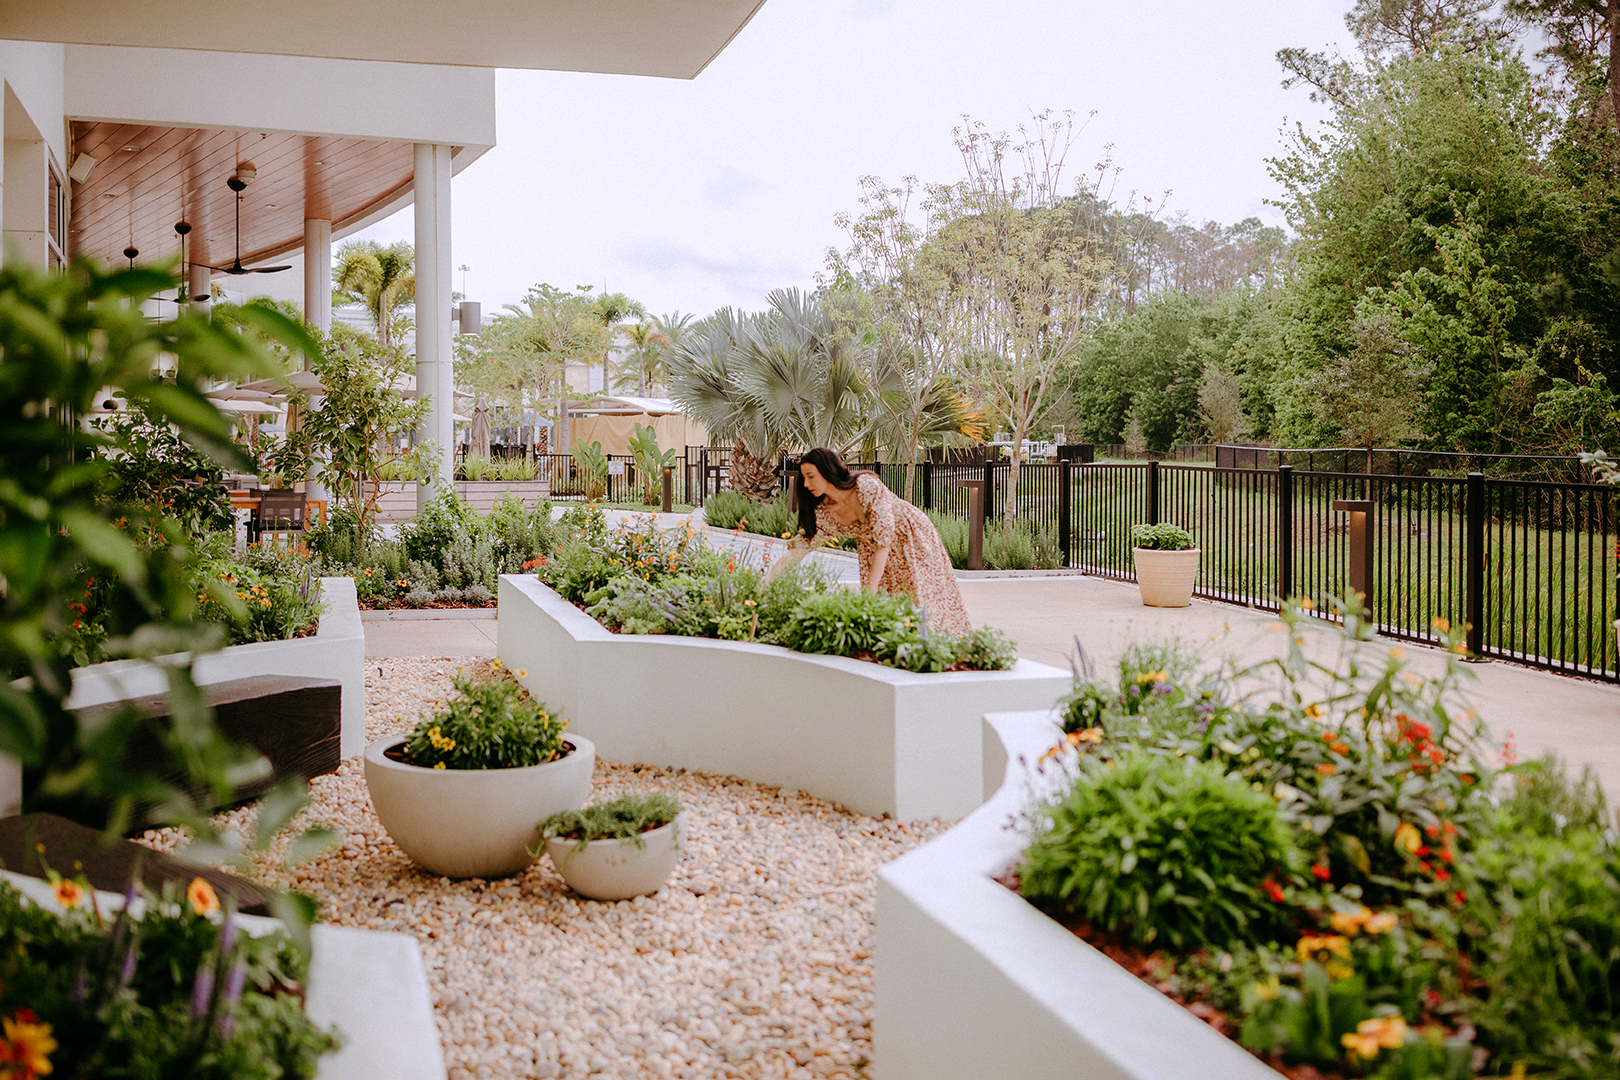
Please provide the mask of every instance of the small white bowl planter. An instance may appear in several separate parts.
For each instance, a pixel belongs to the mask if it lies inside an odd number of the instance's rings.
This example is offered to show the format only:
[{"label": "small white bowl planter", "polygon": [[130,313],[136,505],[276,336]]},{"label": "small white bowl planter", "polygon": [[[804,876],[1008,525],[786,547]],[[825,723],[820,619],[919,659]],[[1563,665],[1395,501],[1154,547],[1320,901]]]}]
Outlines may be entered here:
[{"label": "small white bowl planter", "polygon": [[1136,576],[1143,604],[1155,607],[1190,607],[1201,549],[1171,550],[1133,548]]},{"label": "small white bowl planter", "polygon": [[803,654],[773,645],[662,635],[615,634],[530,575],[501,576],[497,655],[525,686],[565,715],[610,759],[701,770],[809,792],[860,813],[906,820],[962,817],[983,802],[981,717],[991,710],[1048,708],[1071,687],[1071,673],[1024,659],[1009,670],[919,674],[849,658]]},{"label": "small white bowl planter", "polygon": [[633,839],[604,839],[588,841],[581,850],[577,840],[554,838],[547,841],[547,852],[559,873],[573,890],[588,898],[601,901],[617,901],[654,893],[663,885],[680,860],[680,841],[684,831],[683,813],[674,821],[641,834],[641,846]]},{"label": "small white bowl planter", "polygon": [[550,762],[519,768],[477,770],[424,768],[391,759],[386,752],[405,743],[405,734],[374,741],[365,751],[365,779],[380,822],[393,840],[418,865],[432,873],[451,878],[497,878],[519,873],[535,859],[528,851],[539,847],[538,823],[556,813],[582,807],[589,796],[596,751],[590,740],[570,733],[563,737],[573,752]]}]

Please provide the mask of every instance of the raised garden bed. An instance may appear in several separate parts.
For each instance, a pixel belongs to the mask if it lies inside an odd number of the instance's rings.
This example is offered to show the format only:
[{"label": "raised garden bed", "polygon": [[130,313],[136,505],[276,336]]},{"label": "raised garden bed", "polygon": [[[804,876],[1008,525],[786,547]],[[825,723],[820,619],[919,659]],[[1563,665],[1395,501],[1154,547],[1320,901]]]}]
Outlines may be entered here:
[{"label": "raised garden bed", "polygon": [[1276,1074],[1245,1050],[1008,889],[996,879],[1019,860],[1026,840],[1005,826],[1026,804],[1028,765],[1064,739],[1055,713],[1047,710],[988,714],[981,724],[985,803],[947,834],[885,866],[878,874],[875,1051],[886,1080],[978,1080],[990,1076],[1016,1076],[1023,1080],[1187,1080],[1275,1080]]},{"label": "raised garden bed", "polygon": [[843,657],[804,654],[774,645],[667,635],[615,634],[529,574],[501,576],[498,656],[536,696],[562,712],[607,758],[700,769],[803,790],[863,813],[909,820],[934,817],[957,818],[972,811],[983,799],[980,717],[990,709],[1049,706],[1070,686],[1067,672],[1023,659],[1009,670],[921,674]]}]

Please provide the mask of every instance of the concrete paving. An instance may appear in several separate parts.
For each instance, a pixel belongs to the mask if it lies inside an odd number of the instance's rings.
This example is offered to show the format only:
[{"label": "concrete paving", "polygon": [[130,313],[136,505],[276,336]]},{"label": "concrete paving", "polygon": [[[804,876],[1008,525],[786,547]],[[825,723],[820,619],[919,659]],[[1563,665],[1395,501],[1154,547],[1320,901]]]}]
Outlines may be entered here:
[{"label": "concrete paving", "polygon": [[494,657],[496,653],[496,620],[441,619],[367,621],[363,623],[367,657]]}]

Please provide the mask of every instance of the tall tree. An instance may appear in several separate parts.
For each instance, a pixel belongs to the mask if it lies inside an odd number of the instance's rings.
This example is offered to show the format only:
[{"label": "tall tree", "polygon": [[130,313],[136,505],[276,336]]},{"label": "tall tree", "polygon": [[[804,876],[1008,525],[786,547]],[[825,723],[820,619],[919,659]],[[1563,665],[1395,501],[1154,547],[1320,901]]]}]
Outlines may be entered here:
[{"label": "tall tree", "polygon": [[610,356],[617,333],[615,328],[630,318],[644,319],[647,314],[643,305],[622,293],[605,293],[595,298],[591,305],[592,314],[599,322],[603,330],[602,357],[603,372],[602,393],[607,394],[611,385],[610,370]]},{"label": "tall tree", "polygon": [[1511,10],[1545,30],[1552,42],[1545,52],[1563,61],[1577,78],[1592,66],[1602,70],[1607,84],[1611,124],[1620,132],[1620,0],[1509,0]]},{"label": "tall tree", "polygon": [[667,353],[679,344],[695,318],[693,314],[683,314],[677,311],[668,315],[654,317],[625,328],[623,333],[631,348],[627,362],[621,366],[614,388],[622,391],[633,390],[643,397],[664,389],[665,377],[664,359]]},{"label": "tall tree", "polygon": [[[1094,323],[1094,306],[1103,292],[1106,262],[1098,236],[1087,224],[1088,212],[1114,174],[1106,160],[1089,180],[1070,182],[1065,175],[1066,158],[1076,136],[1072,116],[1041,113],[1015,134],[990,132],[984,125],[969,120],[954,132],[966,172],[948,241],[964,282],[972,335],[968,366],[984,406],[1010,424],[1014,447],[1021,446],[1042,409],[1057,371],[1089,339]],[[1017,519],[1018,457],[1015,453],[1009,472],[1004,520],[1010,530]]]},{"label": "tall tree", "polygon": [[339,248],[333,273],[333,300],[335,304],[363,303],[371,317],[379,341],[386,350],[393,345],[396,313],[399,308],[414,301],[414,247],[402,241],[386,247],[374,240],[350,240]]}]

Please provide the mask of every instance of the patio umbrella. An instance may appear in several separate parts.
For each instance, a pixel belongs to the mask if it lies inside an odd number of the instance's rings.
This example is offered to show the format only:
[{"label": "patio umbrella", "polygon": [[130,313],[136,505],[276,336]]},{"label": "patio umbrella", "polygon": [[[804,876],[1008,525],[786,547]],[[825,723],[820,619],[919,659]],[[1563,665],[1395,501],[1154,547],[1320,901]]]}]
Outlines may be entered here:
[{"label": "patio umbrella", "polygon": [[244,400],[226,400],[211,396],[208,399],[221,411],[243,414],[280,414],[283,410],[275,406],[258,401]]},{"label": "patio umbrella", "polygon": [[289,385],[309,393],[323,393],[325,388],[315,373],[301,370],[284,377],[257,380],[243,385],[238,389],[265,392],[275,395],[285,395]]},{"label": "patio umbrella", "polygon": [[486,459],[490,456],[490,410],[486,401],[480,397],[475,403],[469,443],[469,454]]},{"label": "patio umbrella", "polygon": [[278,396],[266,391],[249,389],[241,386],[229,386],[207,391],[207,396],[214,399],[233,401],[251,401],[260,402],[269,401]]}]

